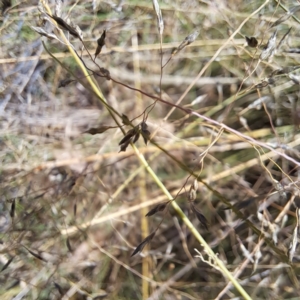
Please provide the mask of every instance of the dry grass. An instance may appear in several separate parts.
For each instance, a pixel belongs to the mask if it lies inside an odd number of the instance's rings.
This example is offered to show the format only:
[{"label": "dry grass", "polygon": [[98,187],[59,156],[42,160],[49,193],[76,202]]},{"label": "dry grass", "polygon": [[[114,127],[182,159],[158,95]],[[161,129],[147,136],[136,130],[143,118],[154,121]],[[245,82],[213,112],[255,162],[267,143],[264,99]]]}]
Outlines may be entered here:
[{"label": "dry grass", "polygon": [[[61,34],[50,17],[40,12],[34,1],[1,1],[4,8],[0,24],[0,118],[1,195],[0,203],[0,299],[240,299],[240,291],[234,287],[211,254],[206,252],[187,223],[170,204],[163,190],[151,176],[128,141],[126,152],[120,152],[119,143],[131,127],[122,125],[121,114],[126,115],[135,127],[146,120],[151,136],[146,146],[142,134],[134,145],[207,243],[252,299],[296,299],[300,298],[299,269],[299,144],[299,55],[300,25],[297,1],[285,1],[285,7],[276,1],[197,1],[157,2],[154,10],[151,2],[131,1],[64,1],[61,8],[61,17],[79,26],[83,33],[83,41],[64,30],[65,34],[90,71],[100,73],[99,66],[109,71],[110,75],[92,77],[108,104],[101,103],[66,45]],[[106,29],[105,45],[93,63],[98,39]],[[48,37],[38,35],[30,26],[42,28]],[[92,135],[87,132],[92,128],[103,129],[104,133]],[[57,8],[54,1],[47,1],[53,14]],[[75,79],[65,87],[59,87],[65,79]],[[47,53],[42,41],[56,60]],[[150,210],[154,215],[145,217]]]}]

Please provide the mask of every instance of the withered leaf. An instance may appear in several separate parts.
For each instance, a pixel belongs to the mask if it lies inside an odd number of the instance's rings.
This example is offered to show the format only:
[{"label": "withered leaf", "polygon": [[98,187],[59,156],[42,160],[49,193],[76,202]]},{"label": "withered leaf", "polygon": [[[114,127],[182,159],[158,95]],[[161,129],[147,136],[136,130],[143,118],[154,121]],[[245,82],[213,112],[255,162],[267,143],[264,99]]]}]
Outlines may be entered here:
[{"label": "withered leaf", "polygon": [[269,39],[267,44],[266,46],[263,50],[260,56],[261,61],[262,60],[265,60],[272,57],[274,55],[276,48],[276,40],[277,30],[276,30]]},{"label": "withered leaf", "polygon": [[61,0],[55,0],[56,3],[55,8],[55,12],[56,16],[60,17],[61,16],[61,12],[62,2]]},{"label": "withered leaf", "polygon": [[296,12],[300,10],[300,5],[295,5],[297,6],[292,7],[289,11],[290,14],[294,14]]},{"label": "withered leaf", "polygon": [[75,37],[80,38],[78,39],[82,40],[80,35],[76,29],[71,26],[61,18],[57,16],[53,15],[51,15],[47,13],[48,16],[55,20],[59,27],[67,31],[72,35]]},{"label": "withered leaf", "polygon": [[148,217],[153,215],[157,213],[158,212],[163,211],[170,202],[171,201],[166,201],[168,202],[161,203],[157,205],[148,212],[145,216]]},{"label": "withered leaf", "polygon": [[292,7],[289,11],[277,20],[271,25],[271,28],[275,27],[280,24],[287,20],[296,12],[300,10],[300,5],[299,5]]},{"label": "withered leaf", "polygon": [[191,189],[194,189],[196,192],[198,189],[198,185],[199,187],[198,182],[198,181],[196,178],[193,182],[192,186],[191,184]]},{"label": "withered leaf", "polygon": [[11,257],[5,264],[1,269],[0,272],[1,272],[8,268],[8,267],[12,261],[13,261],[14,257]]},{"label": "withered leaf", "polygon": [[164,24],[161,10],[159,6],[159,4],[157,0],[153,0],[152,3],[153,1],[153,6],[157,16],[158,24],[159,34],[162,35],[163,33],[164,28]]},{"label": "withered leaf", "polygon": [[86,131],[82,132],[84,133],[88,133],[92,135],[99,134],[100,134],[108,130],[108,129],[117,128],[113,126],[98,126],[100,127],[91,128]]},{"label": "withered leaf", "polygon": [[65,87],[71,83],[75,81],[76,80],[68,79],[63,79],[65,80],[61,80],[58,85],[58,88]]},{"label": "withered leaf", "polygon": [[194,189],[190,189],[188,197],[189,201],[194,201],[196,198],[196,191]]},{"label": "withered leaf", "polygon": [[258,42],[256,38],[254,37],[249,37],[245,36],[245,38],[249,47],[256,48],[258,44]]},{"label": "withered leaf", "polygon": [[172,54],[174,55],[176,54],[184,48],[190,44],[195,41],[195,40],[198,36],[200,32],[199,30],[196,30],[193,32],[185,38],[183,42],[174,50],[173,50]]},{"label": "withered leaf", "polygon": [[103,46],[105,45],[106,30],[105,29],[100,37],[97,41],[97,46],[95,54],[95,60],[97,56],[99,54],[100,54],[101,51]]},{"label": "withered leaf", "polygon": [[195,207],[194,203],[191,203],[191,208],[192,210],[195,214],[197,218],[200,222],[202,226],[204,226],[207,231],[208,229],[208,222],[204,215],[200,213],[200,211]]},{"label": "withered leaf", "polygon": [[79,36],[79,38],[82,42],[83,38],[83,33],[79,26],[77,24],[74,29],[75,29],[75,30],[78,34]]},{"label": "withered leaf", "polygon": [[155,235],[155,231],[153,232],[148,236],[139,244],[131,255],[131,257],[142,251],[147,244],[152,240]]},{"label": "withered leaf", "polygon": [[31,26],[31,28],[39,34],[46,37],[50,39],[55,39],[61,42],[57,37],[57,36],[51,33],[47,33],[43,28],[39,27]]},{"label": "withered leaf", "polygon": [[199,30],[195,30],[195,31],[191,33],[191,34],[186,37],[184,41],[187,42],[187,46],[188,45],[195,41],[195,40],[198,36],[200,32]]}]

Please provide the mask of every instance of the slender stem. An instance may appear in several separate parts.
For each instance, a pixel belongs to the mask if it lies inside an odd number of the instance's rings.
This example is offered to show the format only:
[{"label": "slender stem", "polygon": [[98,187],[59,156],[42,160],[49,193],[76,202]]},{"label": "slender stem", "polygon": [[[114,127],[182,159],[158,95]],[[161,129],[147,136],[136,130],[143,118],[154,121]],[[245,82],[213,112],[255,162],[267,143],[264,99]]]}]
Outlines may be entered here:
[{"label": "slender stem", "polygon": [[[228,270],[224,264],[217,256],[206,242],[198,231],[190,221],[175,201],[171,201],[173,207],[177,214],[187,226],[196,238],[204,248],[207,254],[212,257],[214,261],[221,270],[223,275],[228,278],[244,298],[244,299],[251,300],[251,298],[243,288]],[[146,160],[135,145],[132,145],[140,161],[145,167],[148,172],[156,183],[167,197],[169,200],[173,200],[172,196],[151,168]]]}]

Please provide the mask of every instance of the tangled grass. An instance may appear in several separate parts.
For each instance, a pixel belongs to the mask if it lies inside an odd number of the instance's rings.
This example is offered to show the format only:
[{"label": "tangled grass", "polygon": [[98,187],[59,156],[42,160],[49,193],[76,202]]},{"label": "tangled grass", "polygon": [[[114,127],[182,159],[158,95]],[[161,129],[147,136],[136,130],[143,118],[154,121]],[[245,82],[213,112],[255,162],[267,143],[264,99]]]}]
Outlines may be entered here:
[{"label": "tangled grass", "polygon": [[1,47],[0,111],[1,115],[0,139],[1,171],[0,226],[0,299],[241,299],[296,299],[300,298],[298,241],[299,235],[299,119],[299,17],[300,6],[297,1],[230,1],[179,1],[175,2],[97,1],[56,1],[24,2],[3,0],[0,29]]}]

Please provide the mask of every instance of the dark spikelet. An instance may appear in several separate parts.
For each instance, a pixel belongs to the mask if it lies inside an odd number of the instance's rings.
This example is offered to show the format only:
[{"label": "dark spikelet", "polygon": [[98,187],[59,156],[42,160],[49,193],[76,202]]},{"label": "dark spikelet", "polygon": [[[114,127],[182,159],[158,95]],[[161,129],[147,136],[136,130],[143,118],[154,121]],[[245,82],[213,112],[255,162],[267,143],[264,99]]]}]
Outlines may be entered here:
[{"label": "dark spikelet", "polygon": [[72,35],[75,37],[79,38],[81,41],[81,38],[78,32],[71,26],[61,18],[57,16],[48,14],[46,14],[50,17],[56,21],[56,22],[60,27],[61,28],[67,31]]},{"label": "dark spikelet", "polygon": [[14,218],[15,212],[15,198],[12,202],[10,213],[11,218]]},{"label": "dark spikelet", "polygon": [[146,245],[152,240],[155,234],[155,231],[153,232],[148,236],[139,244],[131,255],[131,257],[132,257],[143,250]]},{"label": "dark spikelet", "polygon": [[142,128],[141,133],[142,134],[144,141],[144,142],[147,146],[147,144],[150,139],[151,134],[149,130],[145,129],[144,131]]},{"label": "dark spikelet", "polygon": [[291,26],[289,29],[284,35],[280,41],[277,47],[279,49],[283,44],[283,43],[289,34],[292,28]]},{"label": "dark spikelet", "polygon": [[300,53],[300,48],[291,48],[285,51],[287,53]]},{"label": "dark spikelet", "polygon": [[289,12],[287,13],[274,22],[271,26],[271,28],[275,27],[280,24],[284,22],[290,18],[291,16],[291,15]]},{"label": "dark spikelet", "polygon": [[42,261],[47,262],[47,260],[46,260],[40,255],[34,252],[27,248],[26,248],[29,253],[38,259]]},{"label": "dark spikelet", "polygon": [[142,122],[141,123],[141,129],[143,130],[147,130],[148,126],[146,122],[144,121]]},{"label": "dark spikelet", "polygon": [[77,205],[75,202],[73,209],[73,213],[76,218],[77,210]]},{"label": "dark spikelet", "polygon": [[290,66],[286,67],[282,67],[284,68],[274,70],[270,75],[270,77],[272,77],[278,75],[287,74],[296,70],[300,68],[300,66]]},{"label": "dark spikelet", "polygon": [[187,46],[194,42],[198,36],[200,32],[199,30],[196,30],[193,32],[185,38],[183,42],[175,49],[173,50],[172,54],[174,55],[176,54]]},{"label": "dark spikelet", "polygon": [[205,218],[203,214],[201,214],[199,210],[195,207],[194,203],[191,203],[191,208],[192,210],[195,214],[197,218],[200,222],[202,226],[204,226],[207,231],[208,229],[208,222],[206,218]]},{"label": "dark spikelet", "polygon": [[7,262],[1,269],[0,272],[1,272],[8,268],[8,267],[11,263],[13,261],[14,257],[11,257]]},{"label": "dark spikelet", "polygon": [[65,80],[61,80],[58,85],[58,88],[65,87],[71,83],[75,81],[76,80],[68,79],[63,79]]},{"label": "dark spikelet", "polygon": [[269,82],[265,80],[260,83],[256,85],[255,86],[256,89],[262,89],[268,86],[269,84]]},{"label": "dark spikelet", "polygon": [[252,197],[248,199],[237,203],[235,204],[231,207],[227,207],[222,210],[228,210],[234,208],[239,210],[245,208],[246,208],[253,202],[251,201],[255,201],[255,199],[256,198]]},{"label": "dark spikelet", "polygon": [[122,123],[125,125],[131,125],[130,121],[127,115],[123,114],[122,115]]},{"label": "dark spikelet", "polygon": [[140,132],[137,132],[134,137],[133,139],[133,143],[135,143],[139,140],[140,134]]},{"label": "dark spikelet", "polygon": [[131,139],[135,134],[136,136],[136,130],[134,127],[132,130],[131,128],[121,140],[119,143],[119,145],[121,145],[131,140]]},{"label": "dark spikelet", "polygon": [[54,281],[54,285],[56,289],[57,289],[61,296],[65,295],[64,294],[62,289],[60,285],[55,282]]},{"label": "dark spikelet", "polygon": [[127,148],[130,143],[130,138],[129,140],[120,145],[120,149],[119,152],[125,152]]},{"label": "dark spikelet", "polygon": [[101,36],[97,41],[98,46],[104,47],[103,46],[105,45],[106,31],[107,30],[104,30]]},{"label": "dark spikelet", "polygon": [[170,202],[171,201],[166,201],[168,202],[161,203],[157,205],[148,212],[145,216],[148,217],[153,215],[157,213],[158,212],[163,211]]},{"label": "dark spikelet", "polygon": [[86,131],[82,132],[84,133],[88,133],[92,135],[99,134],[103,133],[109,129],[114,128],[116,127],[112,126],[98,126],[100,127],[91,128]]},{"label": "dark spikelet", "polygon": [[106,69],[102,67],[101,66],[100,71],[104,77],[106,77],[107,80],[110,80],[111,78],[109,70]]},{"label": "dark spikelet", "polygon": [[251,214],[255,214],[257,212],[259,204],[260,201],[267,197],[266,195],[258,195],[260,196],[252,197],[251,197],[243,201],[238,202],[231,207],[224,208],[224,210],[232,209],[233,208],[239,210],[244,210],[244,213],[245,217],[249,217]]},{"label": "dark spikelet", "polygon": [[258,42],[256,38],[254,37],[249,37],[245,36],[245,38],[249,47],[256,48],[258,44]]},{"label": "dark spikelet", "polygon": [[73,250],[71,246],[69,238],[66,239],[66,244],[68,249],[72,254]]},{"label": "dark spikelet", "polygon": [[102,34],[98,40],[97,41],[97,46],[95,54],[95,60],[96,58],[100,53],[102,49],[102,48],[105,44],[106,30],[104,30]]}]

